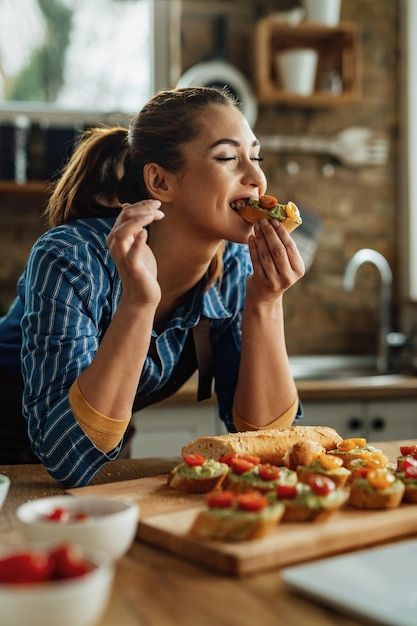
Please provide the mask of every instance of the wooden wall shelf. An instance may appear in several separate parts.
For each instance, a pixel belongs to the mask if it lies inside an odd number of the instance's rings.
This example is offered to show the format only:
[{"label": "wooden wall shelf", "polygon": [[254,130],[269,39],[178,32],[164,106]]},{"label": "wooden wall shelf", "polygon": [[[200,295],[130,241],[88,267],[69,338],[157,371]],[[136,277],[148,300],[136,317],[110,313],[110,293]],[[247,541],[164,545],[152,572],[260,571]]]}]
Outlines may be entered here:
[{"label": "wooden wall shelf", "polygon": [[[285,105],[312,107],[329,107],[357,101],[361,98],[361,78],[360,29],[358,25],[349,23],[340,23],[336,28],[313,23],[304,23],[294,26],[267,16],[256,23],[254,37],[254,50],[253,77],[259,103],[279,103]],[[300,47],[317,49],[319,57],[315,90],[311,95],[305,96],[283,91],[275,67],[275,55],[282,51]],[[325,87],[326,77],[333,72],[341,78],[341,93],[332,93]]]},{"label": "wooden wall shelf", "polygon": [[0,193],[27,194],[31,194],[35,193],[44,194],[48,193],[50,190],[50,183],[46,181],[29,181],[25,183],[17,183],[14,181],[4,180],[0,180]]}]

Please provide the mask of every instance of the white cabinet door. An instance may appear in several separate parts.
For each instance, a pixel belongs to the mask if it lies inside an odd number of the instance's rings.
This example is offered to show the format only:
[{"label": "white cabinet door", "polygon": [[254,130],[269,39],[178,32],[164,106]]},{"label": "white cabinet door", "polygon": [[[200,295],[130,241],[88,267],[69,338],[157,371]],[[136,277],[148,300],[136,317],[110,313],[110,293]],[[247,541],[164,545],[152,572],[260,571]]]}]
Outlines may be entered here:
[{"label": "white cabinet door", "polygon": [[386,400],[382,401],[371,401],[367,405],[368,439],[375,441],[410,439],[417,438],[417,400]]},{"label": "white cabinet door", "polygon": [[204,435],[218,434],[223,431],[214,403],[204,406],[168,406],[156,405],[142,410],[134,414],[136,430],[132,445],[132,458],[138,458],[168,456],[180,456],[182,447],[191,440]]},{"label": "white cabinet door", "polygon": [[299,425],[330,426],[336,430],[343,438],[356,437],[367,437],[367,429],[366,418],[364,414],[364,407],[362,402],[344,402],[302,402],[304,410],[304,417]]}]

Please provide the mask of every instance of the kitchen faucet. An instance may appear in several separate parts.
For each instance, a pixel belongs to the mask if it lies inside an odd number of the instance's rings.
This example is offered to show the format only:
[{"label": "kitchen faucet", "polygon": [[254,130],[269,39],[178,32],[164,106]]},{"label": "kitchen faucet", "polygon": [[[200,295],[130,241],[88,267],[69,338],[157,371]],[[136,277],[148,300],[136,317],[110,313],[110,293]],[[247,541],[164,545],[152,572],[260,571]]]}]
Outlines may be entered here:
[{"label": "kitchen faucet", "polygon": [[388,370],[388,355],[389,347],[388,336],[390,332],[390,307],[391,295],[392,273],[389,263],[383,255],[374,249],[365,248],[356,252],[349,261],[346,267],[343,280],[343,286],[346,291],[352,291],[355,283],[356,274],[360,266],[366,263],[372,263],[378,270],[381,278],[380,299],[380,320],[376,364],[378,373],[386,373]]}]

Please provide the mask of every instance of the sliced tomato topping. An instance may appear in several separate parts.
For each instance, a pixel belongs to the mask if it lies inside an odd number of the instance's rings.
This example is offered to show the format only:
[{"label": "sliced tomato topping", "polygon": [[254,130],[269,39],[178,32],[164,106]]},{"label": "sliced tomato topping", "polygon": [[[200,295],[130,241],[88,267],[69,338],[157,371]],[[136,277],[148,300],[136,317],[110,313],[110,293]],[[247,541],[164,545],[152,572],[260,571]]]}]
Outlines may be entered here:
[{"label": "sliced tomato topping", "polygon": [[52,569],[52,564],[49,555],[42,552],[27,552],[17,553],[4,558],[0,559],[0,583],[14,584],[33,583],[37,583],[45,581],[49,579]]},{"label": "sliced tomato topping", "polygon": [[235,473],[242,474],[254,468],[256,464],[244,458],[238,457],[234,457],[236,458],[232,459],[230,467]]},{"label": "sliced tomato topping", "polygon": [[280,471],[278,467],[268,464],[260,464],[258,470],[260,478],[266,481],[277,480],[280,474]]},{"label": "sliced tomato topping", "polygon": [[196,453],[191,453],[193,454],[185,454],[183,455],[183,459],[186,464],[187,465],[191,467],[201,466],[205,463],[206,457],[200,454]]},{"label": "sliced tomato topping", "polygon": [[412,479],[417,479],[417,467],[415,466],[410,466],[406,468],[405,468],[404,472],[405,478]]},{"label": "sliced tomato topping", "polygon": [[327,477],[322,475],[316,474],[311,474],[308,480],[308,483],[312,490],[314,494],[323,496],[327,495],[336,488],[334,481]]},{"label": "sliced tomato topping", "polygon": [[206,502],[209,508],[227,508],[231,507],[235,499],[235,493],[228,491],[216,491],[218,492],[213,492],[207,495]]},{"label": "sliced tomato topping", "polygon": [[230,467],[231,465],[232,460],[236,458],[237,455],[233,453],[228,453],[230,454],[225,454],[220,457],[219,457],[218,461],[227,465]]},{"label": "sliced tomato topping", "polygon": [[259,511],[263,509],[268,505],[268,501],[266,497],[258,492],[251,492],[238,495],[236,499],[238,507],[243,510],[248,511]]},{"label": "sliced tomato topping", "polygon": [[400,450],[402,455],[405,456],[413,456],[413,457],[417,456],[417,445],[413,445],[411,446],[400,446]]},{"label": "sliced tomato topping", "polygon": [[264,195],[259,198],[259,206],[264,209],[269,210],[273,208],[278,204],[278,200],[273,196],[269,195]]},{"label": "sliced tomato topping", "polygon": [[297,495],[297,489],[295,485],[278,485],[276,488],[276,492],[277,496],[281,499],[294,499]]}]

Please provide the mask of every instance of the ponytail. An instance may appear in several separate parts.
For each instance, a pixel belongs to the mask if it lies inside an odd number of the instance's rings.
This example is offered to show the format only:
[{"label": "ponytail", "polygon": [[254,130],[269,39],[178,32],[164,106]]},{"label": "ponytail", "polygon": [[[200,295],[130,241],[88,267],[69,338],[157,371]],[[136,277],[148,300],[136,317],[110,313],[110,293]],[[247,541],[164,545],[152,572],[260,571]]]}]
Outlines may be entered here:
[{"label": "ponytail", "polygon": [[[54,188],[46,209],[48,221],[51,226],[60,225],[76,218],[116,215],[120,211],[122,202],[134,202],[144,197],[141,187],[141,178],[131,159],[127,137],[127,129],[122,127],[94,128],[85,132],[64,169]],[[130,174],[136,169],[136,176]]]}]

